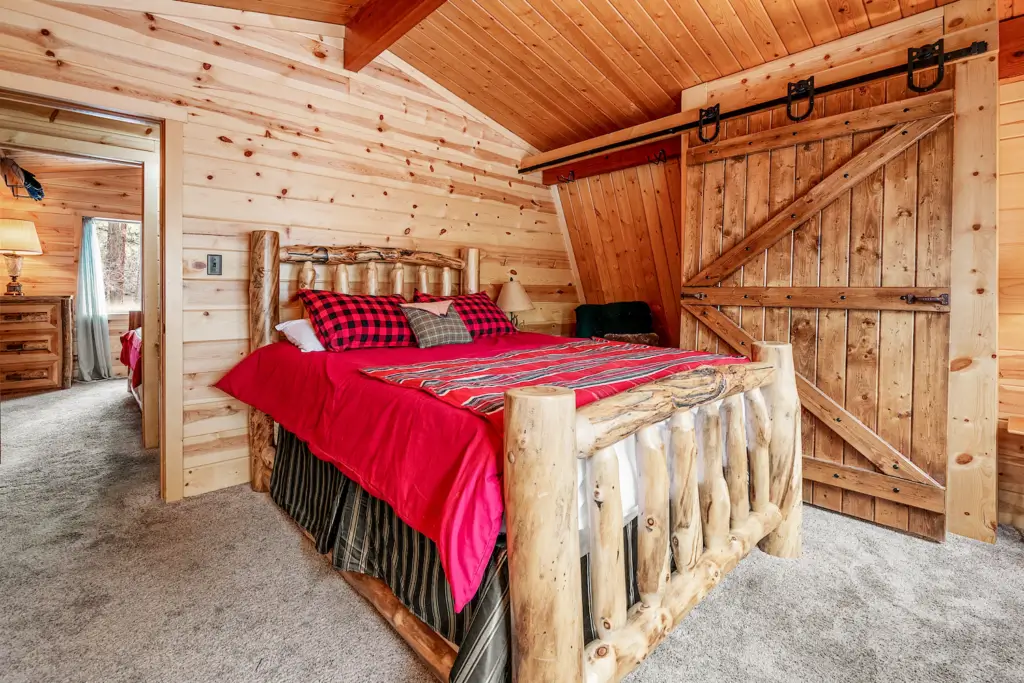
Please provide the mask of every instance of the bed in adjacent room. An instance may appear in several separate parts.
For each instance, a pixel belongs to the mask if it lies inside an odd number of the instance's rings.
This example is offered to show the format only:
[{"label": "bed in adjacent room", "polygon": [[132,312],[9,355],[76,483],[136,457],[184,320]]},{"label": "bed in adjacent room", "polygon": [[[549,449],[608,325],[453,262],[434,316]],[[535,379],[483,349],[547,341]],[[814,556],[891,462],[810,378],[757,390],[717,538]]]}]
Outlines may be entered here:
[{"label": "bed in adjacent room", "polygon": [[120,336],[121,349],[119,359],[128,369],[127,387],[141,409],[142,405],[142,395],[143,366],[142,355],[143,351],[142,342],[142,311],[132,311],[129,315],[129,330]]},{"label": "bed in adjacent room", "polygon": [[[691,575],[707,590],[760,539],[778,531],[784,519],[779,503],[768,499],[768,444],[762,427],[769,419],[759,390],[775,378],[775,367],[737,357],[587,339],[569,339],[516,331],[478,288],[474,249],[462,260],[430,254],[364,248],[278,247],[276,233],[253,232],[251,338],[254,351],[220,381],[220,388],[251,406],[250,437],[254,489],[266,490],[353,586],[376,606],[441,680],[477,683],[511,680],[513,670],[528,672],[528,657],[560,640],[587,645],[587,677],[606,681],[636,665],[686,611]],[[308,317],[277,325],[280,260],[301,262],[299,297]],[[522,422],[525,408],[506,403],[519,392],[527,402],[554,396],[574,417],[568,433],[541,435],[556,412],[545,409]],[[513,454],[522,448],[541,458],[541,473],[524,492],[516,471],[528,465]],[[796,508],[792,433],[787,471],[777,475],[777,496],[789,491],[784,507]],[[737,435],[747,420],[754,426],[753,471],[748,474],[745,444],[740,478]],[[702,466],[702,479],[717,486],[699,492],[709,507],[697,509],[697,439],[711,464]],[[334,269],[334,292],[315,289],[314,261]],[[426,295],[428,265],[441,267],[441,296]],[[350,295],[352,266],[365,266],[364,295]],[[410,265],[417,283],[416,304],[405,303],[403,280]],[[544,610],[543,638],[522,621],[534,609]],[[571,444],[563,458],[541,453],[553,443]],[[379,266],[389,267],[390,296],[381,293]],[[463,271],[463,295],[456,295],[451,270]],[[271,344],[276,326],[288,340]],[[670,509],[675,541],[669,546]],[[541,680],[529,673],[518,680]]]}]

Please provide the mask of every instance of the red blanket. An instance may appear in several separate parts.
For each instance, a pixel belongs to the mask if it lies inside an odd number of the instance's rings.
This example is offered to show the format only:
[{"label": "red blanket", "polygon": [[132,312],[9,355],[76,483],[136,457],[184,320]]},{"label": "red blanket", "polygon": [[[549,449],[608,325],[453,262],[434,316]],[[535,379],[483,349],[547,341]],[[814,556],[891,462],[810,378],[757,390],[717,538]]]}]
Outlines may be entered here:
[{"label": "red blanket", "polygon": [[[487,364],[502,354],[561,346],[566,339],[535,334],[520,334],[481,338],[470,344],[420,349],[414,347],[354,350],[336,353],[302,353],[290,343],[271,344],[246,357],[217,384],[220,389],[266,413],[305,442],[317,457],[332,463],[371,494],[387,502],[404,521],[437,544],[458,611],[474,596],[499,534],[503,513],[501,470],[502,430],[481,416],[438,399],[424,391],[413,391],[364,375],[360,369],[444,362]],[[579,392],[577,402],[614,393],[596,386],[590,393]],[[711,363],[738,362],[734,358],[715,357]]]},{"label": "red blanket", "polygon": [[642,384],[699,366],[740,362],[740,358],[707,353],[590,339],[573,341],[556,345],[508,352],[488,359],[463,358],[392,367],[363,368],[363,374],[401,386],[423,390],[445,402],[483,416],[500,428],[503,420],[504,392],[511,388],[541,385],[553,385],[576,390],[577,407]]},{"label": "red blanket", "polygon": [[141,385],[142,379],[142,342],[141,329],[130,330],[120,336],[121,347],[120,362],[128,367],[132,387],[136,388]]}]

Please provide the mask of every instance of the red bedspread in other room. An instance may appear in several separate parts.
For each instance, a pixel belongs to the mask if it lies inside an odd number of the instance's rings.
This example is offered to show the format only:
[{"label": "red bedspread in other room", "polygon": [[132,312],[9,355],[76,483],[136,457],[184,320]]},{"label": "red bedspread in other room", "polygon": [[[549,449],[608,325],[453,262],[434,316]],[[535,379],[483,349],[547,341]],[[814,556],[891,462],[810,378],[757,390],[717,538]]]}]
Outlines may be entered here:
[{"label": "red bedspread in other room", "polygon": [[[401,519],[437,544],[458,611],[474,596],[500,531],[503,512],[501,467],[502,429],[480,415],[442,401],[424,391],[409,389],[363,375],[361,369],[402,366],[459,359],[486,359],[506,353],[566,344],[565,338],[526,333],[480,338],[471,344],[443,346],[429,349],[407,348],[366,349],[332,353],[302,353],[288,342],[266,346],[244,359],[217,384],[220,389],[266,413],[305,442],[316,456],[332,463],[371,494],[389,503]],[[743,361],[735,357],[702,357],[688,366]],[[608,392],[578,392],[578,405],[626,388],[622,387]],[[676,364],[662,375],[689,369]]]},{"label": "red bedspread in other room", "polygon": [[131,380],[131,385],[134,389],[142,384],[142,341],[141,330],[135,329],[122,334],[120,338],[121,345],[120,362],[128,367]]}]

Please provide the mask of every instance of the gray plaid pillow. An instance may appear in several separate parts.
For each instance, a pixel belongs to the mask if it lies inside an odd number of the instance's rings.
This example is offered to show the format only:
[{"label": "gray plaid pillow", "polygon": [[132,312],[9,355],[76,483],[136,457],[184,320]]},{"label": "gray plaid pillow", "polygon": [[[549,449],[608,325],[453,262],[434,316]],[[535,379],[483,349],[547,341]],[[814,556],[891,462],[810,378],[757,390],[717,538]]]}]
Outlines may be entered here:
[{"label": "gray plaid pillow", "polygon": [[474,340],[454,307],[449,307],[447,313],[439,316],[425,310],[403,306],[401,309],[408,321],[412,329],[419,348],[429,348],[444,345],[469,343]]}]

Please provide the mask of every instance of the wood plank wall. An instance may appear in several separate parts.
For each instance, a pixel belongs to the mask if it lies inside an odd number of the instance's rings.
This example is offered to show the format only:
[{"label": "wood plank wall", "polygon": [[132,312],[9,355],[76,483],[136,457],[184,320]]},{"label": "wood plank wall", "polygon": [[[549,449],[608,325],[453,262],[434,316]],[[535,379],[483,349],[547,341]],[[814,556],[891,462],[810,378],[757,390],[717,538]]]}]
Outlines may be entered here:
[{"label": "wood plank wall", "polygon": [[999,521],[1024,530],[1024,436],[1011,434],[1007,430],[1008,419],[1024,418],[1024,81],[1000,85],[1000,122],[999,305],[1000,405],[999,452]]},{"label": "wood plank wall", "polygon": [[[0,217],[34,221],[44,251],[42,255],[25,257],[22,280],[26,294],[44,296],[76,295],[83,219],[92,216],[116,217],[131,220],[141,220],[141,169],[132,167],[111,167],[90,170],[87,177],[56,173],[41,173],[40,178],[47,196],[42,202],[36,202],[26,197],[14,198],[5,187],[0,187]],[[116,376],[127,376],[127,367],[120,363],[120,335],[127,330],[128,319],[126,313],[109,315],[112,361]]]},{"label": "wood plank wall", "polygon": [[[0,0],[0,69],[181,108],[186,110],[184,176],[184,492],[192,495],[248,481],[246,407],[211,387],[247,351],[247,232],[256,228],[280,230],[283,242],[383,244],[453,253],[461,246],[479,246],[484,253],[481,282],[491,290],[512,275],[522,280],[538,308],[522,316],[528,330],[569,332],[577,298],[552,193],[535,177],[520,177],[514,168],[530,147],[387,53],[357,75],[341,69],[342,41],[327,30],[304,34],[254,26],[250,18],[231,10],[206,9],[224,22],[145,13],[147,2],[128,0],[120,10],[35,0]],[[204,271],[207,253],[224,255],[224,275],[215,278]]]},{"label": "wood plank wall", "polygon": [[661,163],[643,165],[558,185],[558,191],[575,257],[582,289],[588,304],[643,300],[651,306],[657,332],[665,345],[679,346],[680,235],[681,195],[680,163],[677,158]]}]

